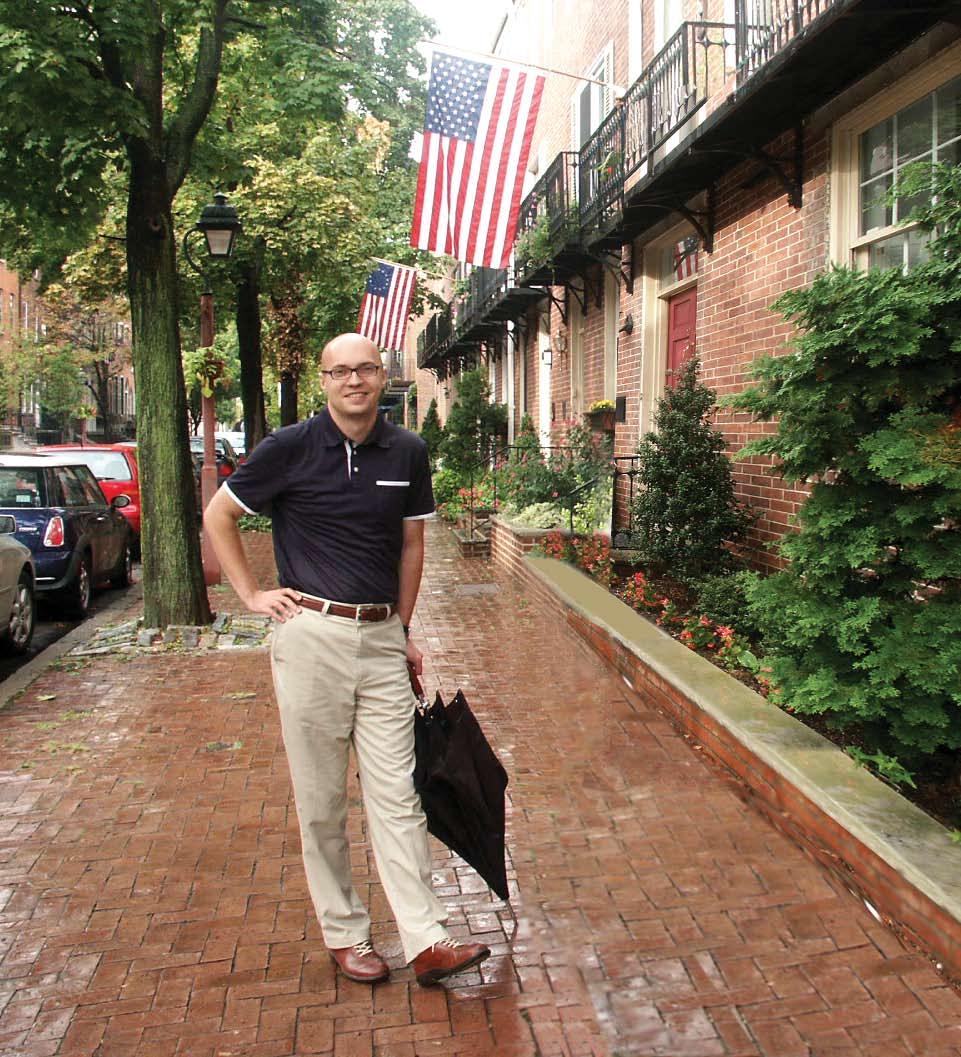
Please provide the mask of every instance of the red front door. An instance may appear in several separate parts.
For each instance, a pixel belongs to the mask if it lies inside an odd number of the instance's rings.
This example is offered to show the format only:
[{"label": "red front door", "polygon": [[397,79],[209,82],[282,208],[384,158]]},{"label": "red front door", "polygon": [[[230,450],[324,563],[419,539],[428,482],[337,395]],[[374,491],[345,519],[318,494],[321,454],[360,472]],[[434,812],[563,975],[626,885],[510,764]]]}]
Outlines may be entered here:
[{"label": "red front door", "polygon": [[676,384],[678,371],[682,366],[694,353],[696,342],[696,287],[693,287],[668,300],[668,313],[669,311],[667,370],[666,385],[671,386]]}]

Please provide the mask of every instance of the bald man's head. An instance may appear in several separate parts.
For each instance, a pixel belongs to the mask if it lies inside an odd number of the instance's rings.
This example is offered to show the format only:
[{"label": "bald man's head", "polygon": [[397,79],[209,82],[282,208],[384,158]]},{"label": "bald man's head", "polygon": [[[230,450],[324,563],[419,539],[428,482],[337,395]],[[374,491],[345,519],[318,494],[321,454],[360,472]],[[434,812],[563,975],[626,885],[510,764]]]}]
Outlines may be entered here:
[{"label": "bald man's head", "polygon": [[380,355],[378,347],[369,339],[357,333],[346,333],[337,336],[329,341],[323,350],[321,360],[321,367],[329,367],[331,359],[342,354],[350,354],[352,358],[358,353],[371,362],[380,363]]}]

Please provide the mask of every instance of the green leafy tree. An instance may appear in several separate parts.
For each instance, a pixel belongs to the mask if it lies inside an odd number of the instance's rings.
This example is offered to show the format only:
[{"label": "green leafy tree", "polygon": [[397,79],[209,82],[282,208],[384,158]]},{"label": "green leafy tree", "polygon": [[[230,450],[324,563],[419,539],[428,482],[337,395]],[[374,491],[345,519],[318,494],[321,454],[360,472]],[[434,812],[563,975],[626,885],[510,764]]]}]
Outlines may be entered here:
[{"label": "green leafy tree", "polygon": [[638,444],[639,472],[636,483],[640,490],[632,509],[632,542],[643,565],[654,575],[668,575],[681,583],[692,584],[709,575],[716,575],[731,567],[734,560],[730,547],[742,539],[751,521],[749,513],[736,501],[731,465],[724,451],[725,439],[710,423],[716,404],[715,393],[698,379],[698,361],[694,356],[685,363],[674,387],[668,389],[660,400],[655,413],[656,430],[646,434]]},{"label": "green leafy tree", "polygon": [[[0,0],[0,84],[5,104],[0,117],[0,158],[6,175],[0,195],[0,253],[26,269],[43,264],[47,271],[88,239],[108,210],[115,172],[121,173],[123,209],[121,236],[125,247],[125,276],[133,330],[133,356],[138,388],[138,438],[144,472],[142,484],[145,618],[151,625],[209,620],[197,537],[180,343],[174,202],[193,165],[205,184],[204,202],[214,181],[230,191],[246,186],[263,157],[299,156],[305,124],[365,111],[409,125],[413,119],[410,93],[390,79],[400,69],[410,82],[422,60],[408,48],[393,50],[391,29],[416,40],[424,23],[405,0],[313,1],[267,4],[253,0],[214,0],[200,7],[177,0],[122,4],[113,0],[44,7]],[[221,75],[251,69],[247,90],[232,93],[231,108],[211,114]],[[323,281],[317,280],[318,298],[281,282],[270,294],[322,307]],[[238,285],[255,308],[259,292],[257,268]],[[238,321],[242,351],[258,328],[251,314]],[[406,143],[392,146],[395,161],[406,155]],[[185,221],[195,221],[199,189]],[[310,214],[297,217],[299,227],[311,226]],[[262,137],[262,155],[251,148]],[[273,63],[273,78],[262,77]]]},{"label": "green leafy tree", "polygon": [[751,609],[765,636],[769,662],[782,700],[801,713],[827,714],[838,727],[856,723],[876,735],[879,750],[915,755],[961,745],[961,168],[942,168],[912,177],[902,192],[913,195],[925,188],[928,204],[913,216],[925,231],[936,233],[928,262],[910,271],[836,269],[818,277],[810,288],[785,294],[775,306],[800,329],[793,354],[764,360],[756,366],[757,383],[731,402],[761,421],[777,421],[777,431],[749,444],[742,453],[777,457],[775,471],[786,479],[810,482],[810,496],[799,513],[797,529],[778,548],[790,566],[752,588]]},{"label": "green leafy tree", "polygon": [[85,288],[69,280],[69,270],[65,269],[60,282],[48,286],[42,298],[43,314],[47,329],[45,338],[72,360],[86,392],[82,400],[94,407],[103,423],[103,439],[108,442],[115,440],[115,428],[110,403],[110,382],[122,376],[130,364],[130,346],[116,341],[116,325],[126,320],[126,305],[118,298],[105,293],[99,301],[94,302],[88,299]]},{"label": "green leafy tree", "polygon": [[60,259],[87,239],[106,208],[105,173],[109,166],[122,166],[126,173],[125,245],[127,286],[133,334],[133,356],[138,388],[138,438],[144,469],[142,481],[145,620],[150,624],[205,622],[210,616],[201,568],[191,464],[188,451],[186,401],[181,363],[173,201],[189,170],[193,148],[213,103],[225,47],[253,5],[234,0],[214,0],[203,8],[173,0],[149,4],[87,3],[41,7],[0,0],[0,89],[6,102],[0,120],[0,153],[6,176],[0,202],[4,253],[22,258],[32,253],[46,261]]},{"label": "green leafy tree", "polygon": [[490,403],[490,388],[484,373],[480,368],[461,373],[457,381],[457,397],[448,415],[441,451],[445,467],[453,470],[466,480],[488,466],[495,450],[497,438],[506,428],[507,414],[506,405]]},{"label": "green leafy tree", "polygon": [[432,399],[424,418],[420,431],[420,435],[427,445],[432,469],[434,468],[444,440],[444,431],[439,418],[436,399]]}]

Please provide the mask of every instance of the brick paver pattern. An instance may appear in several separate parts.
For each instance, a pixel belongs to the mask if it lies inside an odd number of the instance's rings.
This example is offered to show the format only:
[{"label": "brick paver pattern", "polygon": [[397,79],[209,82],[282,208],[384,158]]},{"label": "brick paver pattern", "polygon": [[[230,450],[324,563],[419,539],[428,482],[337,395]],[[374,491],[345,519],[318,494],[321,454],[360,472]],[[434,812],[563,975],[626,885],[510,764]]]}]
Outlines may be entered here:
[{"label": "brick paver pattern", "polygon": [[[403,960],[365,836],[356,781],[351,784],[350,832],[358,886],[372,908],[374,939],[394,968],[390,982],[371,989],[337,976],[324,948],[306,891],[295,816],[264,649],[95,659],[49,670],[0,715],[0,1054],[12,1057],[209,1057],[332,1054],[336,1057],[408,1057],[491,1054],[501,1057],[950,1056],[961,1053],[961,998],[922,954],[907,950],[858,900],[747,805],[738,784],[716,768],[555,620],[538,611],[509,578],[482,561],[462,561],[443,525],[429,526],[428,562],[414,633],[426,649],[426,686],[464,689],[511,776],[509,818],[511,906],[494,899],[472,871],[434,842],[435,884],[450,910],[452,931],[490,943],[494,957],[442,988],[420,989]],[[247,537],[261,571],[270,568],[268,536]],[[212,595],[215,608],[238,610],[228,590]]]}]

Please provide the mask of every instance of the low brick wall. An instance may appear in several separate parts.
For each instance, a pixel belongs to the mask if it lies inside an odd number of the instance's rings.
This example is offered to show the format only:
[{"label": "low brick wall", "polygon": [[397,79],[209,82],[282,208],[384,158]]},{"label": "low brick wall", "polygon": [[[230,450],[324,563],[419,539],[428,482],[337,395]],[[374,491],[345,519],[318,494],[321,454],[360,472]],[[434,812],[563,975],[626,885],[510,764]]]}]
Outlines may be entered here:
[{"label": "low brick wall", "polygon": [[670,637],[573,567],[543,557],[517,557],[524,543],[502,539],[500,553],[535,601],[553,610],[626,680],[633,691],[657,707],[741,781],[758,808],[779,828],[862,897],[869,907],[904,936],[935,955],[953,977],[961,978],[961,851],[943,827],[853,761],[837,747]]},{"label": "low brick wall", "polygon": [[490,545],[490,557],[497,564],[505,568],[513,575],[524,575],[523,558],[544,540],[550,530],[528,529],[516,526],[495,515],[491,520]]}]

